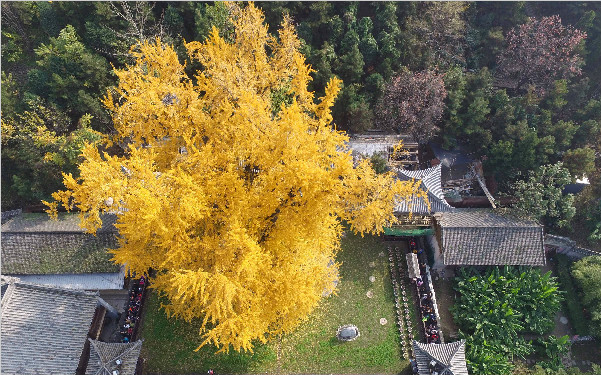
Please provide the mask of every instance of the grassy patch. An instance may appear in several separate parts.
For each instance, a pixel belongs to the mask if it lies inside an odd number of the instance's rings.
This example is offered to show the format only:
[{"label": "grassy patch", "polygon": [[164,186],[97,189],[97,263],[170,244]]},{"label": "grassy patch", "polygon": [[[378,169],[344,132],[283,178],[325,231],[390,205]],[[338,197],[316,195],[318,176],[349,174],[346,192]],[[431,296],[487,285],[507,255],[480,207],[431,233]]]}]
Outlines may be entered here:
[{"label": "grassy patch", "polygon": [[[343,240],[338,260],[342,262],[338,294],[324,299],[313,314],[295,332],[263,345],[256,345],[254,354],[232,353],[215,355],[215,347],[206,347],[194,353],[199,341],[199,321],[190,324],[172,319],[167,319],[163,311],[158,310],[159,301],[153,292],[147,302],[141,337],[145,339],[142,356],[146,359],[145,369],[148,374],[181,374],[202,373],[211,368],[220,373],[240,374],[245,373],[281,373],[352,374],[366,373],[395,374],[408,370],[408,362],[401,359],[398,331],[395,323],[392,288],[388,271],[386,245],[377,238],[367,236],[363,238],[349,234]],[[341,343],[335,337],[336,329],[343,324],[354,324],[359,328],[361,336],[356,341]],[[381,326],[379,318],[386,318],[388,323]],[[370,289],[373,293],[373,299],[365,295]],[[278,346],[281,354],[279,362],[277,358]],[[375,282],[368,281],[370,276],[375,276]],[[385,256],[380,257],[379,252],[384,252]]]},{"label": "grassy patch", "polygon": [[[397,373],[408,365],[405,361],[401,361],[398,331],[396,327],[393,305],[394,301],[388,268],[387,246],[376,238],[370,237],[361,238],[349,234],[342,242],[343,251],[339,254],[339,259],[342,263],[338,295],[325,299],[308,321],[292,334],[282,338],[282,350],[281,369],[286,373]],[[338,342],[334,336],[338,327],[345,324],[354,324],[359,328],[361,335],[357,340],[345,343]],[[380,325],[380,318],[386,318],[388,322],[385,326]],[[366,294],[370,289],[373,293],[373,298],[367,298]],[[375,282],[368,281],[370,276],[375,276]],[[380,252],[385,253],[383,257],[378,256]],[[372,261],[376,267],[369,267]]]},{"label": "grassy patch", "polygon": [[156,293],[151,293],[146,302],[142,333],[142,337],[145,341],[142,347],[142,356],[146,359],[145,368],[146,372],[156,374],[179,374],[206,373],[208,369],[213,369],[220,373],[252,373],[260,370],[262,364],[275,361],[276,355],[271,347],[263,345],[257,345],[254,354],[244,354],[232,352],[228,354],[215,354],[216,349],[212,347],[201,348],[198,352],[194,351],[199,343],[199,336],[200,322],[196,321],[190,324],[180,320],[168,319],[162,310],[159,310],[160,303]]},{"label": "grassy patch", "polygon": [[262,365],[275,362],[276,356],[273,348],[265,345],[257,345],[254,354],[244,354],[232,352],[228,354],[215,354],[216,349],[212,347],[203,347],[198,352],[194,351],[200,342],[199,337],[200,321],[196,321],[190,324],[176,319],[168,319],[162,310],[159,310],[160,303],[155,292],[149,295],[146,304],[141,337],[145,339],[142,354],[146,361],[145,370],[149,373],[164,374],[179,374],[206,373],[208,369],[213,369],[220,373],[251,373],[260,372]]},{"label": "grassy patch", "polygon": [[568,257],[562,254],[557,254],[556,257],[557,261],[556,265],[556,269],[561,290],[565,291],[563,305],[563,309],[567,314],[571,324],[576,334],[581,335],[587,335],[588,331],[587,320],[584,315],[582,305],[577,290],[570,272],[571,262]]}]

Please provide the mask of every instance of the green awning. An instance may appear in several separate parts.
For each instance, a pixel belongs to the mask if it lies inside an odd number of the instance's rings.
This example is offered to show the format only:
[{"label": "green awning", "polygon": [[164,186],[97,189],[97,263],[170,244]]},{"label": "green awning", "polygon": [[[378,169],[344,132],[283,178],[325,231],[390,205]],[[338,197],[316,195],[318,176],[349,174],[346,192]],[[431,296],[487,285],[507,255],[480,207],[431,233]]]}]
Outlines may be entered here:
[{"label": "green awning", "polygon": [[434,235],[434,230],[431,228],[390,228],[384,227],[384,235],[401,236],[419,236]]}]

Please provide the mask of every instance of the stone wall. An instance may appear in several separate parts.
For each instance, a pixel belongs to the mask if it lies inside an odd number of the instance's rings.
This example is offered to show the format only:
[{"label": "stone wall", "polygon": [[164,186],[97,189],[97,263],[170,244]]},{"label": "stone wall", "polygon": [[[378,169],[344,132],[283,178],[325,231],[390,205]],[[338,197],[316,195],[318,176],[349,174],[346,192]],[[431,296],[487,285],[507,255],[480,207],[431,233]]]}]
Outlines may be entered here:
[{"label": "stone wall", "polygon": [[544,244],[546,249],[550,248],[556,250],[557,253],[566,255],[566,256],[577,259],[581,259],[588,256],[592,256],[597,255],[601,256],[601,253],[588,249],[577,246],[575,241],[571,240],[570,238],[547,234],[546,234],[544,238]]}]

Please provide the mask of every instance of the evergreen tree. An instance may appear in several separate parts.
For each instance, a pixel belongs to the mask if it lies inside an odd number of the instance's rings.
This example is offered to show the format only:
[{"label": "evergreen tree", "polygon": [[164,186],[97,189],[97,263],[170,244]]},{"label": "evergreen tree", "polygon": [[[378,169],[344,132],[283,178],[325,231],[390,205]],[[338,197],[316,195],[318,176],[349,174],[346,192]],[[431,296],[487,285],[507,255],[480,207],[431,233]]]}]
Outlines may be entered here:
[{"label": "evergreen tree", "polygon": [[528,179],[524,181],[518,181],[514,186],[514,195],[517,201],[512,208],[520,215],[531,218],[540,222],[549,227],[563,227],[568,226],[571,219],[575,215],[575,210],[573,206],[574,198],[572,194],[563,195],[562,192],[565,185],[571,183],[571,177],[569,172],[560,161],[558,164],[543,166],[539,169],[531,173]]},{"label": "evergreen tree", "polygon": [[[72,26],[68,25],[59,33],[58,38],[50,38],[50,44],[42,44],[35,49],[38,67],[28,72],[28,86],[31,92],[46,100],[52,105],[65,112],[73,119],[78,119],[86,113],[93,115],[93,128],[98,129],[109,130],[109,118],[100,103],[99,99],[110,82],[108,74],[108,65],[105,59],[89,51],[81,41]],[[71,125],[72,130],[76,124],[76,122]]]}]

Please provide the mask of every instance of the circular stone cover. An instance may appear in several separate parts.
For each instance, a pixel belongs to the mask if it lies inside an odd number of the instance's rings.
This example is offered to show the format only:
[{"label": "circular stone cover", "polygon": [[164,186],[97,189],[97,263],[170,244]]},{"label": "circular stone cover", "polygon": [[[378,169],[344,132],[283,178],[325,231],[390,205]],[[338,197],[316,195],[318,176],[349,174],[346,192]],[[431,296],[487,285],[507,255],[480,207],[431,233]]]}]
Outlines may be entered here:
[{"label": "circular stone cover", "polygon": [[354,325],[346,325],[339,327],[336,335],[339,340],[342,341],[352,341],[361,335],[360,334],[358,328]]},{"label": "circular stone cover", "polygon": [[563,317],[559,317],[561,318],[559,319],[561,323],[565,325],[566,324],[568,323],[568,319],[566,317],[562,316]]}]

